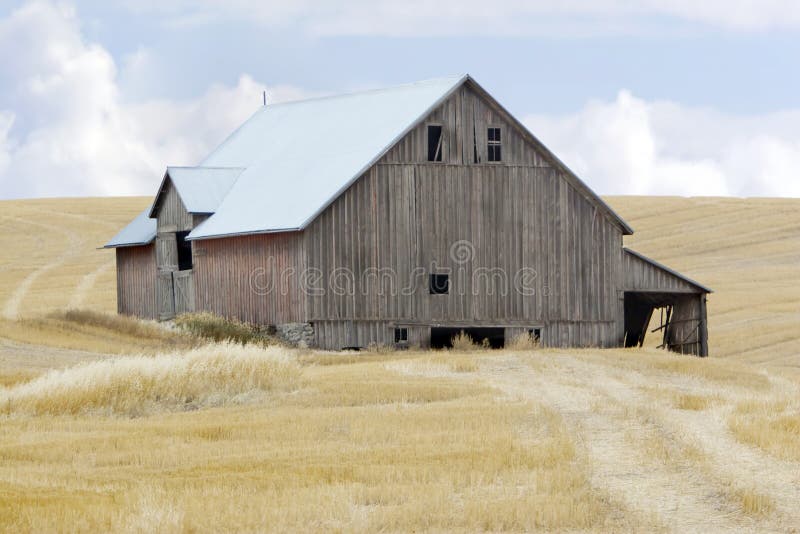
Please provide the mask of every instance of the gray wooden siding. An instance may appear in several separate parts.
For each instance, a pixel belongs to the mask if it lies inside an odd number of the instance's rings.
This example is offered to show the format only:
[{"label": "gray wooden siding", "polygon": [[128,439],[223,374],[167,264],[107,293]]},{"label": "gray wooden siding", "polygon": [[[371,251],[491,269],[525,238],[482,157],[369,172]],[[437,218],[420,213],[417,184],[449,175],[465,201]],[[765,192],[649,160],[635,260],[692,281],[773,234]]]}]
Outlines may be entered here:
[{"label": "gray wooden siding", "polygon": [[[329,334],[319,334],[322,347],[354,346],[370,336],[382,336],[394,322],[421,325],[448,324],[507,326],[543,325],[543,342],[555,346],[609,346],[619,343],[623,335],[621,290],[622,276],[622,230],[560,170],[534,148],[501,111],[465,85],[395,145],[386,155],[318,216],[306,230],[308,267],[322,273],[322,292],[308,296],[307,318]],[[443,126],[442,162],[427,162],[427,127],[430,123]],[[487,163],[486,128],[497,125],[502,131],[502,163]],[[433,271],[449,272],[451,290],[449,295],[429,295],[427,276]],[[532,295],[515,290],[515,276],[533,275]],[[475,256],[461,264],[450,252],[462,241]]]},{"label": "gray wooden siding", "polygon": [[167,179],[159,196],[155,213],[157,217],[157,235],[155,243],[157,272],[156,289],[157,314],[159,319],[166,320],[182,313],[194,312],[194,284],[191,271],[179,271],[176,232],[189,231],[195,226],[195,217],[188,212],[171,180]]},{"label": "gray wooden siding", "polygon": [[[519,132],[504,116],[467,86],[462,86],[426,118],[423,122],[413,129],[388,151],[382,161],[388,163],[427,163],[427,125],[442,125],[442,164],[473,165],[476,147],[479,163],[483,164],[498,165],[506,164],[545,167],[549,167],[550,163],[540,154],[531,148]],[[491,127],[501,127],[502,155],[502,163],[489,163],[487,156],[487,128]]]},{"label": "gray wooden siding", "polygon": [[629,291],[662,291],[677,292],[700,293],[699,289],[671,273],[630,253],[624,253],[624,290]]},{"label": "gray wooden siding", "polygon": [[708,356],[707,340],[706,317],[704,301],[704,295],[688,295],[679,299],[674,305],[667,337],[667,341],[673,350],[686,354],[690,354],[704,356]]},{"label": "gray wooden siding", "polygon": [[164,232],[174,232],[191,230],[193,227],[193,219],[192,215],[188,213],[178,194],[177,190],[169,179],[164,183],[164,189],[160,197],[156,213],[158,221],[157,228],[159,233]]},{"label": "gray wooden siding", "polygon": [[156,319],[156,297],[155,284],[156,270],[155,249],[152,244],[144,246],[116,248],[117,280],[117,303],[118,313],[149,319]]},{"label": "gray wooden siding", "polygon": [[[349,321],[371,320],[505,325],[558,322],[563,324],[593,322],[604,323],[596,328],[559,326],[559,333],[547,338],[554,345],[609,345],[616,342],[620,332],[617,293],[621,259],[622,232],[606,220],[588,200],[572,188],[555,169],[517,166],[460,166],[429,164],[403,165],[379,164],[353,185],[312,223],[307,232],[308,265],[322,273],[323,292],[308,297],[308,319],[314,321],[338,319]],[[450,273],[450,295],[429,295],[427,276],[432,270]],[[531,296],[515,290],[514,277],[525,269],[534,277]],[[463,240],[475,254],[469,262],[459,263],[450,250]],[[337,293],[331,282],[336,273],[353,274],[347,282],[354,285],[353,290]],[[395,296],[387,278],[364,275],[371,271],[393,275]],[[397,290],[412,286],[414,291],[406,295]]]},{"label": "gray wooden siding", "polygon": [[289,233],[265,234],[198,241],[193,242],[193,267],[195,308],[199,311],[207,311],[223,316],[257,324],[276,324],[306,321],[305,298],[300,279],[305,265],[304,237],[301,232]]}]

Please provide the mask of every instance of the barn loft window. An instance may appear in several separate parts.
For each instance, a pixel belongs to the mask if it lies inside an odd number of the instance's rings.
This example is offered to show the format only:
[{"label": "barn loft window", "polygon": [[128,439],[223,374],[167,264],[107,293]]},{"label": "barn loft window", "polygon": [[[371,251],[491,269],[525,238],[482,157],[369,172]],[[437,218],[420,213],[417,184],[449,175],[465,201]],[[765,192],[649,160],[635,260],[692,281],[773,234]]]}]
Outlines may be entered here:
[{"label": "barn loft window", "polygon": [[408,343],[408,328],[395,328],[394,333],[394,337],[395,343]]},{"label": "barn loft window", "polygon": [[189,233],[188,231],[176,232],[176,237],[178,253],[178,267],[180,271],[188,270],[192,270],[192,250],[191,241],[185,240]]},{"label": "barn loft window", "polygon": [[488,162],[498,162],[502,161],[501,156],[501,129],[498,127],[489,127],[487,131],[488,151]]},{"label": "barn loft window", "polygon": [[428,147],[428,161],[437,162],[442,162],[442,125],[428,125],[427,129]]},{"label": "barn loft window", "polygon": [[449,274],[430,274],[430,282],[429,284],[430,294],[449,294]]}]

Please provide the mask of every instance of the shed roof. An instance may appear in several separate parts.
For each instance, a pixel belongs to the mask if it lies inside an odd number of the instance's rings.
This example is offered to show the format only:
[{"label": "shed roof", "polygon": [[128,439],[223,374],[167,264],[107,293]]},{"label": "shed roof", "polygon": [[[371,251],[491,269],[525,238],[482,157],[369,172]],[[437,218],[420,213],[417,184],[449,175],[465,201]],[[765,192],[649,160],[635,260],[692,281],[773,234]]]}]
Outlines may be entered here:
[{"label": "shed roof", "polygon": [[132,246],[140,246],[149,244],[155,239],[157,231],[157,221],[149,217],[150,207],[143,211],[130,223],[125,227],[106,244],[103,248],[114,248]]}]

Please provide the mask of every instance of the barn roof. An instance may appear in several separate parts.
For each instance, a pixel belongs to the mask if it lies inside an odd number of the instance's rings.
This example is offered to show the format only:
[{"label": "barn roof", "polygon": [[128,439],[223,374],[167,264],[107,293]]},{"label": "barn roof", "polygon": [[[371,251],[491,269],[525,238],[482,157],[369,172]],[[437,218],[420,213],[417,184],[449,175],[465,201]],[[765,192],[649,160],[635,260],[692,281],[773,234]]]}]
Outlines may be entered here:
[{"label": "barn roof", "polygon": [[265,106],[258,111],[202,162],[201,166],[245,167],[244,171],[211,217],[191,232],[190,239],[302,229],[335,198],[376,161],[419,120],[454,91],[466,77],[460,76],[425,81],[384,89]]},{"label": "barn roof", "polygon": [[130,223],[125,227],[106,244],[103,248],[115,248],[119,247],[147,245],[155,239],[157,231],[157,220],[149,218],[150,208],[148,208],[143,211]]},{"label": "barn roof", "polygon": [[398,141],[463,84],[467,83],[485,97],[519,129],[571,182],[627,234],[634,232],[615,212],[467,74],[419,82],[383,89],[270,105],[261,108],[234,132],[196,168],[169,167],[150,213],[152,218],[167,178],[171,178],[189,213],[214,213],[189,234],[189,239],[203,239],[248,234],[302,230],[360,176],[376,162]]},{"label": "barn roof", "polygon": [[188,213],[214,213],[240,175],[245,169],[241,167],[208,167],[204,166],[190,167],[171,167],[167,168],[164,178],[151,208],[149,216],[155,218],[157,206],[164,191],[167,180],[171,180],[177,191]]}]

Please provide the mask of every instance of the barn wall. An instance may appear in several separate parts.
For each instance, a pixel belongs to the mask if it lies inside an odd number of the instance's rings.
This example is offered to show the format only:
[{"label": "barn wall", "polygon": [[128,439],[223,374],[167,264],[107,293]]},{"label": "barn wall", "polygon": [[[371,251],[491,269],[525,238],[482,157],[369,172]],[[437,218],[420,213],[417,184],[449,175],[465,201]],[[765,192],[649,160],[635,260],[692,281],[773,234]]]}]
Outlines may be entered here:
[{"label": "barn wall", "polygon": [[155,285],[156,271],[155,248],[153,244],[144,246],[116,248],[117,280],[117,305],[118,313],[149,319],[156,319],[156,298]]},{"label": "barn wall", "polygon": [[699,289],[665,270],[630,253],[623,252],[624,289],[628,291],[661,291],[698,293]]},{"label": "barn wall", "polygon": [[680,299],[674,304],[671,319],[671,323],[668,328],[667,341],[672,350],[686,354],[707,356],[707,333],[704,327],[706,321],[705,310],[703,303],[704,295],[688,295]]},{"label": "barn wall", "polygon": [[164,189],[160,197],[156,212],[158,222],[157,224],[158,232],[174,232],[191,230],[193,227],[193,219],[192,215],[188,213],[177,191],[169,178],[164,185]]},{"label": "barn wall", "polygon": [[[469,88],[464,86],[400,141],[381,160],[328,207],[306,230],[309,267],[323,273],[320,294],[308,296],[308,319],[313,322],[339,320],[351,325],[363,321],[509,326],[543,325],[543,342],[555,345],[611,346],[621,342],[623,330],[622,275],[622,230],[562,172],[548,161],[498,110],[482,100]],[[443,162],[427,162],[427,124],[443,125]],[[503,162],[486,163],[486,127],[499,126],[502,130]],[[427,276],[433,272],[450,272],[450,295],[429,295]],[[331,328],[330,346],[351,346],[346,328]],[[528,292],[514,290],[516,277],[533,276]],[[462,262],[462,253],[472,256]],[[479,163],[474,164],[476,147]]]},{"label": "barn wall", "polygon": [[195,308],[199,311],[207,311],[226,317],[257,324],[278,324],[305,321],[305,299],[302,279],[305,263],[305,257],[303,233],[290,233],[265,234],[197,241],[193,241],[193,267]]},{"label": "barn wall", "polygon": [[156,282],[156,302],[158,318],[164,320],[173,318],[176,314],[194,312],[194,283],[192,279],[192,271],[178,271],[178,251],[176,237],[176,232],[193,230],[196,218],[186,210],[185,206],[171,180],[167,179],[159,196],[155,213],[157,217],[156,258],[157,271]]},{"label": "barn wall", "polygon": [[[503,166],[479,167],[421,165],[378,165],[348,190],[312,223],[307,231],[309,267],[324,273],[319,294],[309,296],[309,319],[452,321],[497,325],[499,321],[533,323],[556,321],[617,321],[617,273],[620,268],[621,233],[597,214],[596,209],[551,169]],[[449,295],[429,295],[427,275],[433,272],[449,272],[451,288]],[[525,291],[517,291],[514,282],[530,276]]]},{"label": "barn wall", "polygon": [[383,161],[387,163],[426,163],[428,154],[427,147],[427,125],[442,125],[442,164],[474,165],[476,152],[479,164],[499,165],[497,163],[488,163],[487,127],[501,127],[502,155],[502,164],[510,164],[543,167],[550,167],[548,161],[539,153],[531,148],[516,128],[496,109],[477,95],[470,87],[464,85],[402,139],[384,156]]}]

